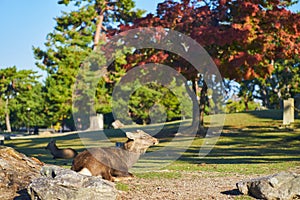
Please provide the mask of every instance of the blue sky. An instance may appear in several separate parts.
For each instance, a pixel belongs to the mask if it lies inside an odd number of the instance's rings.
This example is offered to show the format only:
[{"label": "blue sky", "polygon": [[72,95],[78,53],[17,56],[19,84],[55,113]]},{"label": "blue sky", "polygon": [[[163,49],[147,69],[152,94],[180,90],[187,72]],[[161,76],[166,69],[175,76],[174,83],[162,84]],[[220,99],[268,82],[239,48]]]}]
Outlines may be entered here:
[{"label": "blue sky", "polygon": [[[17,69],[30,69],[37,71],[41,74],[41,71],[35,65],[36,60],[34,58],[32,46],[40,47],[44,47],[44,43],[46,40],[46,35],[52,31],[55,24],[54,17],[61,16],[61,10],[69,10],[65,6],[57,4],[57,0],[0,0],[0,53],[0,68],[4,68],[16,65]],[[140,8],[146,10],[149,12],[154,12],[157,4],[163,0],[139,0],[136,4]]]},{"label": "blue sky", "polygon": [[[57,4],[57,0],[0,0],[0,54],[0,68],[4,68],[16,65],[18,69],[31,69],[40,73],[43,73],[33,64],[36,62],[33,55],[32,46],[43,47],[43,44],[46,40],[46,35],[52,31],[55,24],[54,17],[60,16],[62,10],[68,10],[63,6]],[[162,0],[137,0],[136,3],[137,7],[148,11],[149,12],[154,12],[156,8],[157,3],[162,2]],[[300,11],[300,3],[299,3],[291,9],[295,11]]]}]

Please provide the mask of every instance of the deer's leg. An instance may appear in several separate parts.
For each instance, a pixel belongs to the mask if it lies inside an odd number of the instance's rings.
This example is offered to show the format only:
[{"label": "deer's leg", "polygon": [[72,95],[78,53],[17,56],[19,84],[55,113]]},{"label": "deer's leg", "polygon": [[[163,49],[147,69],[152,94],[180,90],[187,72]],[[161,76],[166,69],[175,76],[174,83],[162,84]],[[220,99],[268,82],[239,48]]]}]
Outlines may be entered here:
[{"label": "deer's leg", "polygon": [[114,181],[113,176],[111,174],[111,169],[107,167],[105,167],[101,173],[102,178],[109,181]]},{"label": "deer's leg", "polygon": [[118,182],[119,181],[129,180],[133,179],[134,176],[132,176],[134,175],[128,172],[116,170],[114,170],[113,174],[114,178],[113,176],[114,181]]},{"label": "deer's leg", "polygon": [[118,177],[134,177],[132,173],[131,175],[131,173],[127,171],[113,170],[112,173],[113,176]]}]

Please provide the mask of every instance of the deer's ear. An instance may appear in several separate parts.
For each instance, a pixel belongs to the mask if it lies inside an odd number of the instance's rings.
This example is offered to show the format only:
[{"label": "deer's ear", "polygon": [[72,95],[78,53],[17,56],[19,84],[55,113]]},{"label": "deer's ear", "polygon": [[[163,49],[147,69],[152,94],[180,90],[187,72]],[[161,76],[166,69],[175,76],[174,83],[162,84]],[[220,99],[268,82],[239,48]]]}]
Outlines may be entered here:
[{"label": "deer's ear", "polygon": [[126,132],[127,139],[128,138],[133,140],[137,138],[136,137],[135,133],[130,132]]}]

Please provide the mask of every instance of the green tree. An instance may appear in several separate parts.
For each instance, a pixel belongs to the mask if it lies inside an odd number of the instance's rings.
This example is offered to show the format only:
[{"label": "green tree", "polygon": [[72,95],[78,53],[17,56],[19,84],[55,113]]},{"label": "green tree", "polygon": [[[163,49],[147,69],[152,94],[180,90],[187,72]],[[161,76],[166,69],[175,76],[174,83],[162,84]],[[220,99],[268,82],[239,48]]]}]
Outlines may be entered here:
[{"label": "green tree", "polygon": [[[295,59],[291,60],[280,60],[275,63],[275,69],[271,76],[267,81],[270,87],[270,97],[273,97],[275,100],[275,96],[279,100],[287,99],[292,97],[296,94],[300,92],[299,86],[300,80],[299,58],[298,55]],[[276,102],[272,101],[271,100],[270,104],[276,104]],[[279,102],[277,102],[278,106]]]},{"label": "green tree", "polygon": [[252,101],[248,101],[247,105],[247,109],[243,100],[242,99],[237,101],[231,100],[230,99],[227,103],[225,110],[226,113],[233,113],[247,111],[252,111],[260,107],[260,104],[257,102]]},{"label": "green tree", "polygon": [[36,127],[47,126],[48,121],[45,117],[44,112],[44,95],[42,90],[43,88],[42,84],[39,82],[37,82],[32,85],[31,86],[29,90],[26,90],[21,93],[18,94],[11,102],[11,112],[12,126],[16,129],[20,128],[21,127]]},{"label": "green tree", "polygon": [[[0,88],[1,104],[4,104],[4,111],[1,112],[4,113],[5,117],[6,130],[10,132],[12,131],[11,122],[11,113],[16,110],[20,109],[24,109],[22,102],[17,100],[23,99],[29,106],[31,102],[27,102],[28,98],[24,99],[23,97],[32,95],[34,85],[37,84],[37,78],[39,78],[34,71],[30,70],[22,70],[18,71],[16,67],[14,66],[0,70]],[[14,118],[14,121],[23,119]]]},{"label": "green tree", "polygon": [[[59,0],[58,3],[63,4],[67,6],[72,5],[76,7],[76,10],[69,12],[65,12],[59,17],[55,18],[57,23],[53,32],[48,34],[46,44],[45,42],[46,50],[39,48],[34,48],[35,58],[41,62],[36,63],[38,67],[46,71],[48,75],[45,82],[46,106],[46,113],[50,120],[55,123],[58,122],[62,123],[71,117],[72,109],[72,93],[74,88],[74,84],[80,67],[85,59],[89,57],[95,51],[106,41],[106,33],[110,31],[112,27],[122,23],[131,23],[135,18],[140,17],[143,12],[140,10],[134,10],[135,5],[132,0],[121,0],[117,1],[99,0]],[[101,94],[106,93],[106,84],[110,82],[108,75],[104,77],[104,81],[99,80],[99,88],[97,93],[102,99],[96,101],[98,110],[108,112],[109,101]],[[102,55],[95,53],[95,58],[99,60],[103,59]]]},{"label": "green tree", "polygon": [[300,81],[299,58],[295,57],[294,59],[284,60],[280,59],[274,63],[274,70],[270,76],[265,79],[263,78],[256,78],[249,80],[242,80],[240,90],[240,95],[243,99],[245,104],[250,100],[257,99],[261,100],[263,106],[270,109],[275,109],[273,108],[279,109],[281,101],[288,98],[293,97],[300,92],[298,85],[299,85]]},{"label": "green tree", "polygon": [[[129,111],[133,120],[134,121],[140,124],[158,123],[162,123],[166,121],[170,121],[183,118],[187,118],[191,117],[191,113],[180,113],[185,111],[190,107],[191,112],[191,103],[182,95],[181,97],[177,97],[171,90],[167,88],[153,82],[139,88],[131,95],[129,103]],[[178,86],[177,90],[181,88]],[[182,105],[179,104],[182,103]]]}]

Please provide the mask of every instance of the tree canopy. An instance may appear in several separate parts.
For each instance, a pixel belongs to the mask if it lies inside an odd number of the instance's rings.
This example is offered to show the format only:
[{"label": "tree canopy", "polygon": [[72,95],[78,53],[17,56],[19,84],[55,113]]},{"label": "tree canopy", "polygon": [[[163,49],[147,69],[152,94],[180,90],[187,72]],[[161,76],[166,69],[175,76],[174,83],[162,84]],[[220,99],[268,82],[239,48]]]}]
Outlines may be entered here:
[{"label": "tree canopy", "polygon": [[[53,32],[48,34],[46,44],[45,42],[46,49],[44,50],[38,47],[34,49],[35,57],[40,61],[36,65],[47,72],[47,77],[45,82],[46,114],[50,117],[51,121],[58,122],[63,122],[72,115],[72,93],[79,68],[87,57],[92,54],[92,51],[96,49],[97,45],[101,45],[106,39],[106,32],[110,30],[114,24],[121,23],[131,23],[135,18],[140,17],[143,11],[134,8],[136,4],[131,0],[108,1],[104,0],[61,0],[57,3],[67,5],[74,5],[78,9],[68,13],[64,12],[60,17],[55,18],[57,24],[56,25]],[[108,104],[107,100],[100,101],[102,105],[99,108],[107,112],[106,108]],[[105,80],[100,87],[105,88]],[[98,94],[104,94],[99,91]]]},{"label": "tree canopy", "polygon": [[[122,24],[118,32],[121,32],[140,27],[162,27],[166,29],[176,30],[189,36],[201,44],[211,56],[215,62],[224,78],[241,82],[254,79],[261,80],[265,80],[271,76],[279,62],[283,60],[292,60],[294,63],[299,51],[300,25],[299,14],[289,11],[288,7],[297,1],[269,1],[259,0],[255,1],[229,0],[201,1],[184,0],[176,1],[167,0],[157,5],[157,14],[149,14],[145,17],[138,19],[132,24]],[[181,58],[177,56],[161,50],[145,49],[143,53],[137,52],[132,56],[135,62],[127,64],[125,67],[129,69],[136,65],[137,60],[139,65],[145,64],[148,62],[158,62],[170,65],[170,61],[172,62],[171,66],[186,76],[195,83],[199,81],[197,72],[194,67]],[[202,89],[200,104],[200,112],[204,112],[205,99],[207,99],[207,87],[204,82]],[[199,121],[204,121],[202,117]]]},{"label": "tree canopy", "polygon": [[41,94],[41,84],[38,83],[37,78],[39,78],[34,71],[30,70],[19,70],[19,72],[15,66],[2,69],[0,69],[0,101],[2,105],[0,112],[2,114],[1,121],[2,123],[5,122],[7,131],[10,132],[12,131],[11,124],[11,120],[12,120],[14,127],[26,126],[29,121],[29,116],[28,112],[31,112],[32,117],[31,119],[32,123],[38,123],[41,119],[42,116],[38,113],[43,110],[43,105],[42,96],[38,96]]},{"label": "tree canopy", "polygon": [[[261,0],[213,0],[209,1],[191,0],[167,0],[157,5],[157,12],[143,16],[144,11],[135,8],[134,0],[59,0],[58,4],[66,6],[74,6],[75,10],[68,12],[63,12],[61,16],[55,18],[56,24],[53,31],[47,35],[45,47],[33,47],[38,67],[46,72],[47,76],[43,84],[39,83],[35,72],[28,70],[17,70],[15,66],[0,70],[1,122],[6,121],[6,129],[10,131],[10,119],[21,119],[13,121],[13,127],[22,127],[27,123],[49,125],[57,123],[64,124],[71,122],[74,86],[79,70],[86,67],[86,58],[96,62],[106,63],[105,57],[100,51],[111,53],[109,49],[103,49],[105,42],[109,41],[112,37],[130,30],[142,27],[161,27],[164,33],[157,32],[153,34],[152,42],[159,42],[169,29],[177,31],[190,37],[202,45],[209,54],[217,66],[224,79],[224,85],[234,80],[241,85],[237,93],[244,102],[244,108],[253,107],[250,103],[255,99],[260,99],[263,105],[269,108],[277,108],[281,99],[291,97],[299,92],[300,73],[299,69],[300,31],[300,14],[291,12],[288,8],[298,1],[290,0],[273,0],[269,1]],[[199,98],[200,121],[203,122],[203,113],[214,113],[214,110],[223,110],[213,101],[222,101],[216,98],[220,89],[213,83],[209,85],[205,80],[206,72],[199,73],[192,64],[180,56],[168,51],[153,48],[137,49],[127,49],[124,43],[124,52],[114,52],[116,59],[111,65],[106,67],[105,75],[97,83],[97,90],[93,93],[83,88],[84,94],[94,96],[96,112],[101,113],[110,113],[113,89],[127,72],[137,66],[145,66],[149,63],[158,63],[169,66],[184,76],[188,81],[184,87],[189,89],[192,87]],[[179,101],[187,102],[174,96],[171,91],[156,83],[149,83],[132,93],[128,107],[130,117],[136,122],[143,123],[148,123],[151,117],[150,111],[159,115],[166,111],[167,120],[179,119],[181,115]],[[173,82],[173,77],[164,77],[165,81]],[[189,49],[185,44],[181,44],[182,48]],[[78,76],[88,76],[83,73]],[[191,112],[185,115],[191,117]],[[188,50],[193,53],[193,48]]]},{"label": "tree canopy", "polygon": [[[299,40],[300,32],[299,20],[300,14],[290,12],[287,7],[291,5],[296,1],[266,1],[262,0],[252,1],[233,1],[229,0],[203,1],[195,1],[187,0],[175,1],[167,0],[162,3],[158,4],[156,15],[150,14],[143,18],[136,20],[134,24],[127,24],[120,27],[120,32],[139,27],[161,27],[176,30],[189,36],[201,44],[209,53],[213,58],[224,78],[233,79],[237,81],[259,77],[265,78],[273,72],[274,68],[274,61],[281,59],[293,59],[297,55],[300,48]],[[182,72],[188,70],[189,73],[193,73],[189,68],[185,67],[186,63],[181,63],[181,66],[176,66]],[[165,57],[161,55],[158,60],[164,61]],[[154,56],[150,52],[147,57]]]}]

